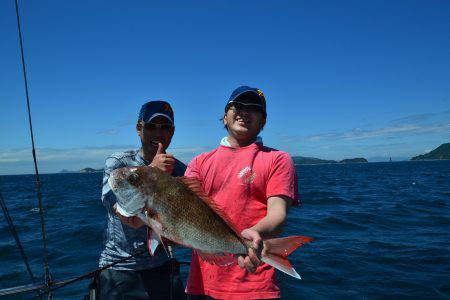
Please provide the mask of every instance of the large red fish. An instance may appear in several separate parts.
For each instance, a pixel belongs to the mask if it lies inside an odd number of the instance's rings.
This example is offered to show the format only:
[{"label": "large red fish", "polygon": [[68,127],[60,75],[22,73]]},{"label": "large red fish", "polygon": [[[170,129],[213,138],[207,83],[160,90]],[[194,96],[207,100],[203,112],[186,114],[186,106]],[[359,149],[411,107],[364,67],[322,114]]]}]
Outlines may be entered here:
[{"label": "large red fish", "polygon": [[[164,237],[174,242],[196,250],[203,259],[218,265],[228,265],[237,262],[236,255],[242,255],[248,253],[248,249],[252,247],[252,242],[241,237],[240,233],[235,230],[227,215],[216,206],[213,201],[203,192],[200,182],[193,178],[181,177],[173,177],[156,168],[148,167],[127,167],[115,170],[110,174],[109,183],[118,200],[117,208],[120,213],[126,216],[136,215],[147,209],[146,222],[159,237]],[[302,244],[310,242],[312,238],[301,236],[287,237],[264,240],[261,260],[266,263],[296,278],[300,278],[287,259],[288,255]]]}]

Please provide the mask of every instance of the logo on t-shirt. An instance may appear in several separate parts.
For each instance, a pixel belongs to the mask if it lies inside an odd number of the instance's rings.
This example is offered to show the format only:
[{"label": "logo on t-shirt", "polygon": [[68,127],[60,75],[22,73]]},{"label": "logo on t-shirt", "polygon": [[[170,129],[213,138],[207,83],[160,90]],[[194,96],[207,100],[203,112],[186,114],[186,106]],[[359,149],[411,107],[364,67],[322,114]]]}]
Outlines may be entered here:
[{"label": "logo on t-shirt", "polygon": [[242,182],[244,184],[249,184],[253,182],[256,176],[256,173],[248,166],[239,171],[239,172],[237,176]]}]

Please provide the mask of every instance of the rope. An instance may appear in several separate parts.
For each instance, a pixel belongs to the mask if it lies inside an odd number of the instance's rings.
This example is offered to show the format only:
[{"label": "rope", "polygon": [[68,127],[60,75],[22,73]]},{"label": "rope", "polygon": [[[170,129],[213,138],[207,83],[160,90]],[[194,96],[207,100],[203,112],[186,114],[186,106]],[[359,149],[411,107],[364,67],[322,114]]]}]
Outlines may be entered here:
[{"label": "rope", "polygon": [[[47,254],[47,246],[45,229],[44,216],[44,212],[42,204],[41,184],[37,163],[35,147],[33,129],[32,124],[30,104],[28,88],[28,84],[26,72],[26,67],[25,62],[21,28],[20,23],[19,11],[18,4],[18,0],[15,0],[15,4],[18,30],[20,43],[21,57],[25,88],[27,104],[28,117],[32,147],[32,152],[34,164],[36,180],[36,186],[38,199],[41,228],[43,245],[44,266],[45,278],[45,282],[48,288],[49,287],[51,280],[49,269]],[[51,297],[50,293],[48,297]]]}]

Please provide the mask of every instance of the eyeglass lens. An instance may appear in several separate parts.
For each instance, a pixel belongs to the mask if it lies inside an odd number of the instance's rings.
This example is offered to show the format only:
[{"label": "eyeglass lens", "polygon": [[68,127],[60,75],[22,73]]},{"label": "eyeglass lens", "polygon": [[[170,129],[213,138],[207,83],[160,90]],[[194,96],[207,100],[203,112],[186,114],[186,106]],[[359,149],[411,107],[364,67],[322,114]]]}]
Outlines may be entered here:
[{"label": "eyeglass lens", "polygon": [[167,124],[149,123],[144,123],[144,125],[145,129],[150,130],[155,130],[160,129],[166,131],[172,130],[173,126],[172,124]]}]

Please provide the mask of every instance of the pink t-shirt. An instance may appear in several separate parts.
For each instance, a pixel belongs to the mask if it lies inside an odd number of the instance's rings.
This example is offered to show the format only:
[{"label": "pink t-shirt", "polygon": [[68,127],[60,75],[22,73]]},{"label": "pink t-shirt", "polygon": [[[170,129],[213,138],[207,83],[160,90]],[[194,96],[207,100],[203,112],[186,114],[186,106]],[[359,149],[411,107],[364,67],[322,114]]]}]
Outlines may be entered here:
[{"label": "pink t-shirt", "polygon": [[[284,195],[293,199],[293,205],[298,204],[297,187],[297,177],[292,160],[287,153],[266,147],[258,143],[254,143],[249,146],[235,149],[230,147],[222,146],[210,152],[201,154],[192,160],[188,166],[185,175],[199,179],[205,191],[228,216],[239,232],[254,225],[266,215],[267,209],[267,199],[272,196]],[[266,264],[262,264],[253,275],[236,264],[227,267],[212,265],[204,261],[193,251],[189,276],[186,290],[187,294],[200,295],[206,295],[218,299],[249,299],[280,298],[280,291],[275,279],[275,269]]]}]

